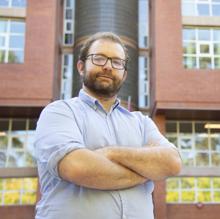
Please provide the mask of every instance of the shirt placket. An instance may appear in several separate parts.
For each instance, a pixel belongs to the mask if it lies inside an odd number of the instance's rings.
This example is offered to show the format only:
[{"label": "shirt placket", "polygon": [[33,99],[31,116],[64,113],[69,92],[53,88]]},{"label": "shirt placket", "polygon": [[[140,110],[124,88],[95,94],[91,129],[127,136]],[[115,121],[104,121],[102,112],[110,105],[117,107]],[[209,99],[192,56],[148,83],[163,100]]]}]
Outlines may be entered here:
[{"label": "shirt placket", "polygon": [[[111,142],[115,145],[117,144],[116,137],[116,133],[114,132],[114,128],[113,126],[111,117],[112,115],[111,113],[107,113],[106,116],[106,123],[109,131],[109,135],[110,135],[112,141]],[[118,193],[121,205],[121,219],[128,219],[128,217],[126,215],[126,199],[122,193],[123,192],[118,191],[117,193]]]}]

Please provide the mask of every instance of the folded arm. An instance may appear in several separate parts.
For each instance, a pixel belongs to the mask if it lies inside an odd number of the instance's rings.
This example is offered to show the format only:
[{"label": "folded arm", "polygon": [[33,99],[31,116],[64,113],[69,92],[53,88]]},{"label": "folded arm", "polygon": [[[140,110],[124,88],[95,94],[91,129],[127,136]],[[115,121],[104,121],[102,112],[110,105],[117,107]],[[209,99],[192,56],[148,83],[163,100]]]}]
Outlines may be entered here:
[{"label": "folded arm", "polygon": [[138,174],[142,175],[142,176],[151,180],[160,180],[164,179],[169,176],[177,175],[180,171],[181,167],[181,159],[177,150],[172,146],[156,146],[152,147],[131,148],[127,147],[108,147],[103,149],[99,149],[99,153],[103,154],[105,156],[112,161],[132,170]]},{"label": "folded arm", "polygon": [[58,165],[58,169],[60,177],[67,181],[72,182],[76,184],[90,188],[105,190],[111,190],[122,189],[132,187],[143,183],[147,181],[146,177],[141,176],[133,171],[119,164],[113,162],[109,160],[109,159],[98,152],[94,151],[91,151],[87,149],[78,149],[68,154],[60,161]]}]

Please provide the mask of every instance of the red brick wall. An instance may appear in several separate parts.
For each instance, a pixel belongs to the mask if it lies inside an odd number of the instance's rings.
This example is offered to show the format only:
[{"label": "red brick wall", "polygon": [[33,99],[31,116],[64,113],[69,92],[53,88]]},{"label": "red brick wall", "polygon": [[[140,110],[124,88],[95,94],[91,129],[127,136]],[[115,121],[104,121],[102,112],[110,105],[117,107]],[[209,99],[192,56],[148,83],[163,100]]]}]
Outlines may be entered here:
[{"label": "red brick wall", "polygon": [[58,41],[59,35],[55,36],[57,32],[58,24],[60,23],[56,21],[63,18],[59,16],[61,6],[60,1],[49,0],[47,1],[41,1],[29,0],[26,12],[26,28],[25,51],[25,64],[0,64],[0,105],[3,106],[17,105],[28,106],[41,106],[46,104],[59,95],[60,66],[59,59],[59,43]]},{"label": "red brick wall", "polygon": [[0,218],[5,219],[34,219],[35,211],[35,206],[0,206]]},{"label": "red brick wall", "polygon": [[220,105],[220,88],[219,84],[220,78],[220,70],[190,70],[184,69],[182,62],[182,28],[181,5],[181,0],[171,1],[156,0],[151,2],[152,7],[150,15],[151,25],[151,43],[150,47],[151,51],[151,62],[154,66],[151,65],[152,84],[151,91],[154,105],[158,109],[162,108],[165,109],[173,108],[178,109],[219,109]]}]

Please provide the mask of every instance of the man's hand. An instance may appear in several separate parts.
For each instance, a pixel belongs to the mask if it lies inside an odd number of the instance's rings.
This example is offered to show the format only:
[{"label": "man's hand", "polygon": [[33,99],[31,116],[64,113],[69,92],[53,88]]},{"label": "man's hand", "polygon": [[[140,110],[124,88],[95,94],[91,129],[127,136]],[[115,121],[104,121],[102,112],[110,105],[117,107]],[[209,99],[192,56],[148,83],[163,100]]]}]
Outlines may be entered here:
[{"label": "man's hand", "polygon": [[95,151],[91,151],[87,149],[78,149],[66,155],[59,163],[58,169],[60,177],[67,181],[72,182],[78,185],[90,188],[104,190],[113,190],[129,188],[135,186],[142,184],[146,182],[146,178],[136,173],[132,170],[114,162],[107,158],[108,156],[108,149],[102,149]]},{"label": "man's hand", "polygon": [[96,150],[96,152],[104,156],[114,162],[134,171],[135,172],[141,175],[147,179],[154,180],[160,180],[164,179],[169,176],[173,176],[179,174],[181,167],[181,159],[177,150],[172,145],[168,146],[163,146],[147,145],[144,147],[137,148],[123,147],[107,147]]}]

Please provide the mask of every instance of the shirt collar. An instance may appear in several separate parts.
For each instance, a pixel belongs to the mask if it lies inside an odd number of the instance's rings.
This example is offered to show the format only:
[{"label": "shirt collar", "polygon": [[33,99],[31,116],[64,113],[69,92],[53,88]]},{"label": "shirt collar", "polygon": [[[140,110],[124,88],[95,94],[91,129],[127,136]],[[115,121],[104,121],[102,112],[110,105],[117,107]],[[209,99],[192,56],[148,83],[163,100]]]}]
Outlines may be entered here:
[{"label": "shirt collar", "polygon": [[[98,99],[95,98],[90,95],[85,91],[82,88],[79,93],[79,98],[84,102],[90,106],[95,110],[97,110],[97,109],[99,105],[102,109],[102,106],[100,102],[99,103]],[[114,104],[113,104],[111,109],[110,112],[112,111],[120,105],[120,99],[117,98]]]}]

